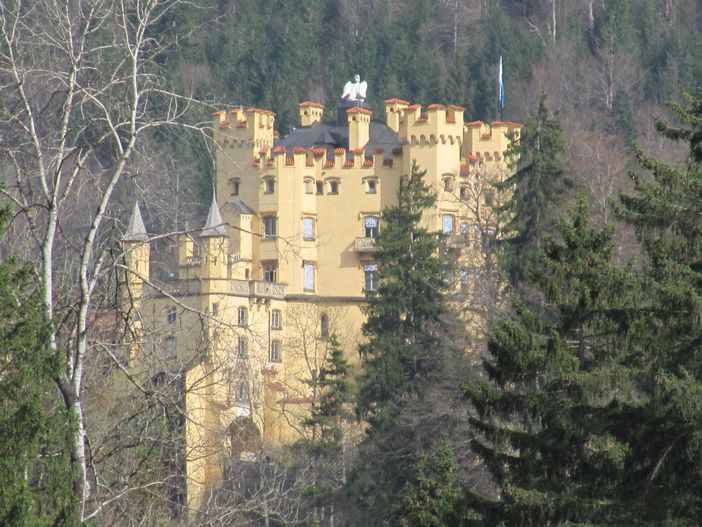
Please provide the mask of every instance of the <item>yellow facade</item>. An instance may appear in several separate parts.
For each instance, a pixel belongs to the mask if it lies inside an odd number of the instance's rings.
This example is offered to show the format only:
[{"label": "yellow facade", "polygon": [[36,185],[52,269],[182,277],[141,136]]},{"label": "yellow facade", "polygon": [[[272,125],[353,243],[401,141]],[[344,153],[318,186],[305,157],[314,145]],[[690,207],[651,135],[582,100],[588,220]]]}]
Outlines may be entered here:
[{"label": "yellow facade", "polygon": [[[439,201],[423,218],[429,229],[444,231],[447,248],[477,268],[485,237],[495,230],[493,180],[503,178],[507,171],[503,153],[521,126],[513,123],[465,123],[463,107],[432,105],[425,108],[394,99],[385,102],[385,121],[373,120],[373,112],[362,103],[341,105],[335,123],[325,123],[324,106],[310,102],[300,104],[300,127],[285,138],[276,137],[272,111],[240,108],[214,113],[214,142],[217,148],[216,196],[203,229],[180,236],[178,279],[159,283],[149,279],[142,239],[131,240],[143,249],[134,250],[144,296],[138,305],[144,330],[159,336],[153,354],[140,353],[141,364],[150,370],[161,368],[180,369],[185,377],[187,501],[192,510],[201,509],[207,492],[221,484],[227,459],[252,457],[303,437],[309,432],[303,424],[314,395],[308,382],[326,360],[328,335],[336,332],[353,364],[360,335],[365,289],[377,287],[374,238],[382,224],[382,209],[396,203],[400,179],[416,161],[437,193]],[[461,267],[456,289],[473,287],[468,271]]]}]

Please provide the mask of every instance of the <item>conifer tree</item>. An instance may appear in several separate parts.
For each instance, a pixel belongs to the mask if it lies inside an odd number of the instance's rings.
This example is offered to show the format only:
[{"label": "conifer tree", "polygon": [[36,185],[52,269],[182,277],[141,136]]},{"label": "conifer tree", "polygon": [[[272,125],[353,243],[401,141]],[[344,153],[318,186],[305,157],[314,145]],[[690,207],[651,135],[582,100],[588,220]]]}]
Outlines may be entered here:
[{"label": "conifer tree", "polygon": [[565,142],[558,116],[550,113],[542,96],[537,113],[529,118],[521,132],[519,140],[506,152],[516,172],[497,187],[509,197],[498,211],[506,218],[503,238],[503,259],[505,268],[514,283],[522,282],[539,259],[540,236],[555,227],[558,204],[566,190],[570,189],[571,183],[567,176],[567,164],[565,160]]},{"label": "conifer tree", "polygon": [[[376,241],[379,282],[378,291],[368,293],[367,319],[362,329],[368,341],[359,347],[364,369],[359,378],[359,393],[356,404],[358,415],[369,423],[367,439],[360,447],[364,454],[352,473],[346,494],[356,502],[352,524],[381,524],[385,521],[390,522],[408,482],[412,482],[423,451],[433,451],[440,437],[430,431],[443,412],[436,407],[437,395],[429,392],[439,385],[439,380],[447,376],[449,348],[445,341],[449,330],[444,322],[447,317],[439,234],[431,232],[421,225],[424,212],[434,204],[436,197],[423,180],[424,172],[414,163],[410,175],[402,180],[397,205],[384,210],[380,232]],[[421,427],[416,424],[417,415],[426,416]]]},{"label": "conifer tree", "polygon": [[466,386],[465,391],[478,412],[473,422],[480,435],[471,444],[492,474],[499,490],[499,499],[495,501],[471,495],[472,507],[481,514],[480,525],[512,525],[533,526],[575,524],[600,524],[612,516],[609,501],[622,481],[627,444],[613,433],[612,426],[620,416],[618,400],[626,398],[632,382],[622,354],[629,326],[627,289],[632,278],[631,269],[617,270],[610,265],[611,229],[589,229],[586,206],[581,202],[571,221],[562,223],[560,239],[550,238],[544,243],[543,264],[533,278],[533,284],[542,297],[530,306],[524,296],[515,296],[514,313],[495,324],[488,345],[490,358],[484,363],[490,380]]},{"label": "conifer tree", "polygon": [[668,165],[637,150],[640,164],[651,173],[651,179],[633,174],[637,195],[622,197],[619,211],[622,218],[634,225],[646,251],[646,304],[642,306],[636,360],[640,367],[637,386],[639,401],[627,408],[627,427],[623,433],[629,442],[628,469],[622,495],[623,507],[635,511],[657,525],[696,525],[702,515],[702,428],[702,326],[702,203],[699,198],[702,193],[702,89],[696,96],[686,95],[684,104],[673,104],[672,109],[681,124],[679,128],[659,121],[656,126],[665,138],[688,143],[688,161],[682,166]]},{"label": "conifer tree", "polygon": [[344,422],[351,421],[352,415],[347,408],[351,401],[352,393],[352,387],[350,379],[350,368],[348,361],[344,358],[343,351],[336,335],[331,335],[329,342],[329,355],[325,364],[320,370],[318,378],[314,383],[314,388],[317,393],[318,401],[312,408],[311,417],[306,420],[306,425],[314,429],[313,448],[322,456],[336,454],[342,447]]},{"label": "conifer tree", "polygon": [[436,197],[422,179],[427,171],[421,171],[415,162],[408,178],[401,182],[397,205],[384,210],[382,228],[376,240],[377,260],[379,267],[379,288],[368,293],[367,319],[362,328],[369,341],[358,348],[364,363],[364,373],[360,376],[357,408],[361,416],[370,422],[372,429],[383,430],[391,426],[400,398],[418,390],[420,379],[425,378],[435,365],[440,321],[446,311],[443,293],[445,288],[439,251],[440,239],[438,233],[432,233],[420,225],[424,211],[434,204]]},{"label": "conifer tree", "polygon": [[[51,395],[57,389],[54,380],[61,370],[60,358],[49,353],[47,343],[48,332],[43,320],[40,295],[30,289],[30,269],[19,266],[13,259],[6,259],[0,263],[0,483],[0,525],[41,527],[46,526],[67,527],[77,524],[73,514],[77,500],[73,487],[69,458],[72,429],[68,412],[64,405],[57,405],[58,397]],[[6,208],[0,211],[0,231],[4,230],[4,225],[9,213]]]}]

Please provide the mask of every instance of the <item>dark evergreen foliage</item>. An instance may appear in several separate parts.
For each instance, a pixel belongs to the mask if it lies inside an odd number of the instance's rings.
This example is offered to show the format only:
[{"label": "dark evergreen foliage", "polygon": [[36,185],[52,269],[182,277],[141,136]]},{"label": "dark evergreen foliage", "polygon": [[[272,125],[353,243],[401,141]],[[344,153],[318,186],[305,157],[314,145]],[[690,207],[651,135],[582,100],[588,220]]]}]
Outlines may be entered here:
[{"label": "dark evergreen foliage", "polygon": [[488,345],[490,357],[484,365],[491,380],[465,386],[465,392],[476,408],[477,415],[473,422],[479,434],[471,446],[490,470],[499,488],[499,500],[471,495],[472,506],[482,515],[479,525],[564,525],[606,524],[609,519],[615,518],[613,499],[625,477],[628,445],[617,436],[616,427],[625,425],[618,410],[622,401],[633,400],[635,389],[625,350],[632,323],[630,319],[632,274],[630,269],[617,270],[610,265],[611,229],[589,229],[587,208],[581,202],[572,219],[562,224],[559,238],[545,241],[542,270],[534,275],[533,284],[541,294],[541,300],[529,306],[524,297],[515,296],[514,313],[498,322],[492,332]]},{"label": "dark evergreen foliage", "polygon": [[511,159],[515,173],[497,187],[509,197],[499,210],[503,218],[503,265],[515,285],[524,280],[533,269],[539,258],[541,237],[554,227],[559,203],[572,184],[567,175],[567,164],[565,160],[565,142],[558,117],[550,113],[542,96],[537,113],[529,118],[521,132],[519,141],[514,143],[507,154]]},{"label": "dark evergreen foliage", "polygon": [[[44,324],[39,294],[30,288],[30,271],[12,259],[4,259],[0,265],[0,525],[23,527],[67,527],[76,525],[75,511],[77,502],[69,459],[72,428],[68,410],[62,405],[57,405],[55,380],[61,371],[61,357],[48,350],[48,333]],[[9,213],[6,208],[0,211],[0,230],[4,230],[4,225]]]},{"label": "dark evergreen foliage", "polygon": [[437,365],[437,359],[441,318],[446,312],[444,294],[443,266],[439,254],[440,236],[419,225],[423,212],[435,202],[436,197],[423,181],[424,172],[414,163],[410,175],[402,180],[398,196],[398,205],[384,209],[382,227],[375,243],[379,268],[379,288],[368,293],[368,305],[365,309],[367,319],[362,328],[369,341],[358,348],[364,363],[364,373],[359,377],[358,414],[370,423],[371,431],[387,429],[392,423],[397,410],[397,404],[403,396],[417,391],[420,383]]}]

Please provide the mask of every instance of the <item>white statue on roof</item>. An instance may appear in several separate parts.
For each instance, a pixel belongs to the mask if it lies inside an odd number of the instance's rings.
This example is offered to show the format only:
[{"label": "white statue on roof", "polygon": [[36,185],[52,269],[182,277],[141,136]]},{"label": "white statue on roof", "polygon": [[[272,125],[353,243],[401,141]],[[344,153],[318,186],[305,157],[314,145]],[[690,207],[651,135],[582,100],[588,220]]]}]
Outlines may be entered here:
[{"label": "white statue on roof", "polygon": [[342,100],[359,101],[364,101],[366,97],[367,85],[366,81],[360,82],[360,75],[356,74],[354,77],[354,81],[348,81],[345,85],[341,98]]}]

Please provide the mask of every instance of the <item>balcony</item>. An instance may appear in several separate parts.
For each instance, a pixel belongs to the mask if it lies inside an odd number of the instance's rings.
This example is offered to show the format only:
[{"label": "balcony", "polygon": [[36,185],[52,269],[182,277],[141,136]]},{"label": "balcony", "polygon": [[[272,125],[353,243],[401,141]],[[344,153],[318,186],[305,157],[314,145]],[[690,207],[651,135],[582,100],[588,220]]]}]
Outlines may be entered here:
[{"label": "balcony", "polygon": [[354,246],[353,248],[354,252],[363,253],[368,253],[377,252],[377,249],[375,245],[375,238],[365,237],[357,237],[354,241]]},{"label": "balcony", "polygon": [[230,292],[234,294],[244,296],[264,298],[283,299],[287,293],[287,284],[274,283],[248,280],[230,280]]},{"label": "balcony", "polygon": [[447,235],[444,235],[442,239],[443,244],[446,248],[453,249],[461,249],[467,245],[467,236],[464,234],[451,234]]}]

